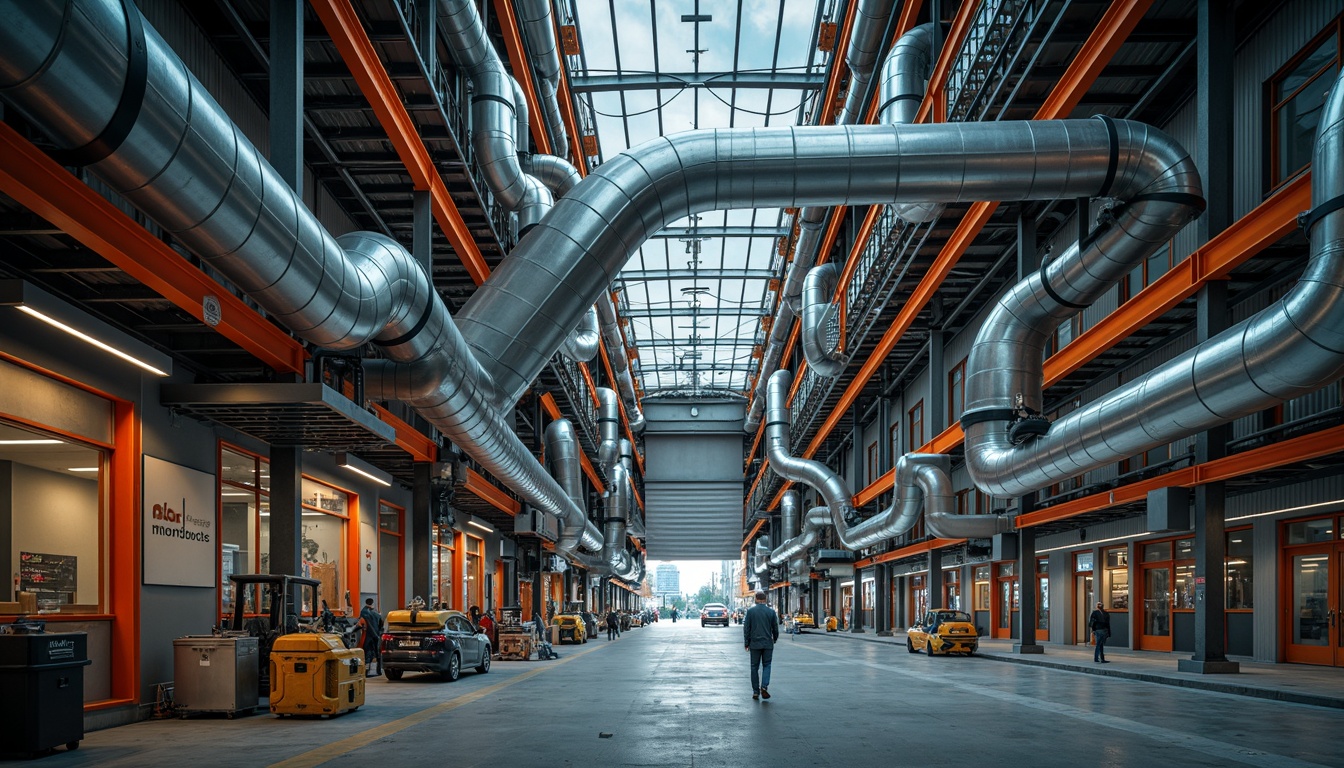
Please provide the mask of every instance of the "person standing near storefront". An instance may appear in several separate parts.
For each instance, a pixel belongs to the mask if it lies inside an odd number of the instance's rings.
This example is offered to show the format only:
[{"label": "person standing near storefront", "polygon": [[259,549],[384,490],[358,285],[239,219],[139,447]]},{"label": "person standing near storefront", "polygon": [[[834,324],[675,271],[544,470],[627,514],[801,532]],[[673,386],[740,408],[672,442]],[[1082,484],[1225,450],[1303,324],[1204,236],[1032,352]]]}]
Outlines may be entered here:
[{"label": "person standing near storefront", "polygon": [[743,623],[745,648],[750,652],[750,677],[754,700],[771,698],[768,688],[770,682],[773,648],[779,637],[779,620],[775,611],[767,605],[767,595],[762,589],[755,592],[755,605],[746,611]]},{"label": "person standing near storefront", "polygon": [[[367,598],[359,616],[359,623],[363,625],[360,644],[364,652],[367,676],[375,676],[381,674],[380,643],[382,631],[382,616],[375,610],[373,598]],[[374,672],[371,667],[377,662],[378,671]]]},{"label": "person standing near storefront", "polygon": [[1091,614],[1089,620],[1089,628],[1093,634],[1095,643],[1094,650],[1094,663],[1109,663],[1105,658],[1104,644],[1110,635],[1110,620],[1109,615],[1103,608],[1103,602],[1098,602],[1095,609]]}]

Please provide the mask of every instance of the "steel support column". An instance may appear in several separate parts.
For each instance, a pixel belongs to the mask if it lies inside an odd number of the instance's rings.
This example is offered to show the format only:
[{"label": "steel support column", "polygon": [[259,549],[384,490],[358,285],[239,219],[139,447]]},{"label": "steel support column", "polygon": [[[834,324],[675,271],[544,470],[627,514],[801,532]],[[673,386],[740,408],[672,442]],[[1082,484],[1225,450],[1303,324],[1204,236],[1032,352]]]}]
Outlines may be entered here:
[{"label": "steel support column", "polygon": [[859,634],[864,633],[863,624],[863,612],[862,587],[863,573],[861,569],[856,568],[854,574],[851,616],[851,624],[849,630],[852,633]]},{"label": "steel support column", "polygon": [[272,446],[270,453],[270,471],[269,572],[275,574],[300,575],[301,555],[301,447],[278,447]]},{"label": "steel support column", "polygon": [[843,618],[840,613],[840,594],[839,579],[832,577],[830,580],[830,616],[837,617],[838,627]]},{"label": "steel support column", "polygon": [[[431,477],[433,464],[429,462],[416,462],[413,466],[412,498],[408,540],[411,548],[411,596],[427,596],[431,594],[431,584],[432,488]],[[403,539],[403,547],[407,545]]]},{"label": "steel support column", "polygon": [[302,197],[303,191],[303,67],[304,31],[303,16],[305,5],[304,0],[271,0],[269,98],[269,162],[286,182]]},{"label": "steel support column", "polygon": [[931,610],[943,608],[944,585],[941,565],[942,555],[942,549],[935,548],[928,551],[928,571],[926,582],[928,593],[927,607]]},{"label": "steel support column", "polygon": [[890,600],[889,595],[890,567],[885,564],[878,564],[875,569],[875,629],[878,636],[888,637],[892,635],[892,619],[889,613]]},{"label": "steel support column", "polygon": [[[1018,642],[1013,645],[1013,652],[1021,654],[1044,654],[1044,648],[1036,640],[1037,594],[1036,551],[1035,544],[1036,532],[1034,528],[1025,528],[1017,531],[1019,549],[1017,567],[1020,601]],[[1034,495],[1022,497],[1023,509],[1034,502]]]}]

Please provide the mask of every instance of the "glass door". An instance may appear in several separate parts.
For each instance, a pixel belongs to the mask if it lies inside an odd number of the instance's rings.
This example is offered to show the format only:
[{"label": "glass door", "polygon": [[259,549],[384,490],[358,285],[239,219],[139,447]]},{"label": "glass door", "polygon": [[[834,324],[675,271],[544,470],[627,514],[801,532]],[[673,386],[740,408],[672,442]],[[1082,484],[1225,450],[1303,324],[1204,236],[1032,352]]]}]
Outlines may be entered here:
[{"label": "glass door", "polygon": [[1170,566],[1147,566],[1142,569],[1142,611],[1139,638],[1139,649],[1171,652],[1172,649],[1170,621],[1171,617],[1171,593],[1172,575]]},{"label": "glass door", "polygon": [[1091,613],[1096,605],[1093,573],[1083,573],[1075,575],[1075,597],[1074,604],[1075,626],[1075,642],[1086,645],[1090,645],[1092,640],[1088,625]]},{"label": "glass door", "polygon": [[1341,665],[1341,635],[1338,609],[1340,572],[1344,559],[1344,552],[1333,546],[1296,549],[1291,556],[1288,588],[1290,624],[1287,628],[1288,638],[1286,660],[1290,662],[1329,665]]}]

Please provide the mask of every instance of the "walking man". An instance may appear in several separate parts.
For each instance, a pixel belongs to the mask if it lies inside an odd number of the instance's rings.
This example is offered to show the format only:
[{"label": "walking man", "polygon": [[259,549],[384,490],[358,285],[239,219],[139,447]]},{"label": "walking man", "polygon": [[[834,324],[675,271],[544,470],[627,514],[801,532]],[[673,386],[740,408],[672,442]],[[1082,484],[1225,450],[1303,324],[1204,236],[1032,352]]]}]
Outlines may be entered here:
[{"label": "walking man", "polygon": [[609,641],[619,636],[619,621],[618,616],[614,608],[611,608],[606,616],[605,620],[607,631]]},{"label": "walking man", "polygon": [[779,637],[779,620],[775,611],[766,604],[767,596],[765,591],[757,590],[755,594],[755,605],[747,610],[743,622],[745,647],[750,653],[751,672],[750,676],[754,700],[767,699],[771,698],[768,688],[770,680],[773,648]]},{"label": "walking man", "polygon": [[1109,615],[1103,608],[1103,602],[1098,602],[1095,609],[1089,617],[1089,627],[1093,633],[1095,641],[1094,654],[1094,663],[1108,663],[1105,657],[1104,645],[1110,634],[1110,620]]}]

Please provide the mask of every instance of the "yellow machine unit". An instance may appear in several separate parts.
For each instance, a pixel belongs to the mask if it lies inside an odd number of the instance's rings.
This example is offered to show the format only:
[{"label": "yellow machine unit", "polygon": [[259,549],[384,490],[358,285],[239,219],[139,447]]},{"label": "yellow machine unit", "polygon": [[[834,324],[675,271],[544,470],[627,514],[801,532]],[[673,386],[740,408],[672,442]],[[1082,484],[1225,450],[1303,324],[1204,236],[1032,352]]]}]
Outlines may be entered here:
[{"label": "yellow machine unit", "polygon": [[270,711],[278,715],[334,715],[357,709],[365,701],[365,665],[362,650],[346,649],[337,634],[293,633],[275,639],[270,656]]}]

